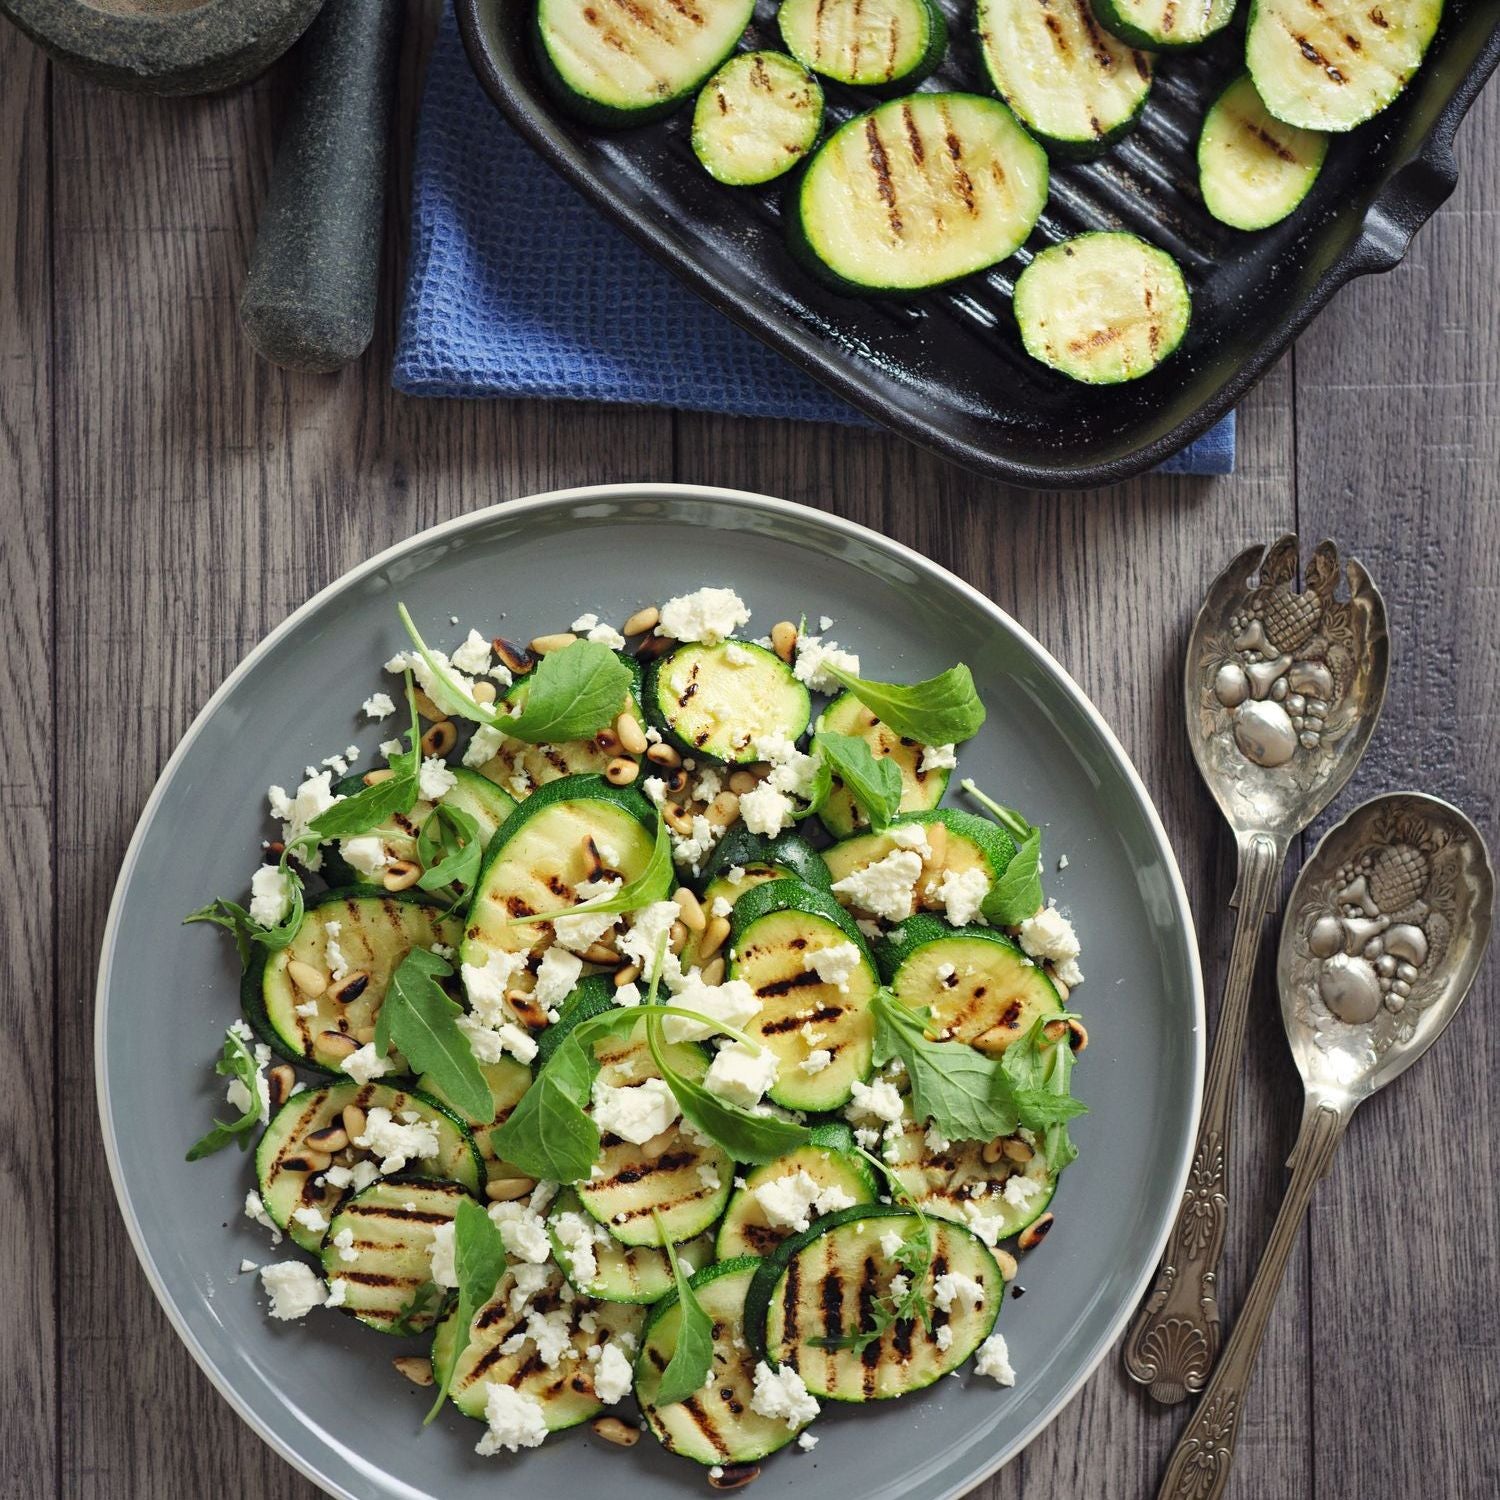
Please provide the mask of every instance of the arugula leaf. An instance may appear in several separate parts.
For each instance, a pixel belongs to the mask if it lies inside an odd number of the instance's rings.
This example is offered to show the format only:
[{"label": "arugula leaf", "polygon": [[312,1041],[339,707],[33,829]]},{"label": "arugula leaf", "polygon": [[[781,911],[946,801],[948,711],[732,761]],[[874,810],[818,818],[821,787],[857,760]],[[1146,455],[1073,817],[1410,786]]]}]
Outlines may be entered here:
[{"label": "arugula leaf", "polygon": [[801,821],[820,812],[825,805],[833,787],[833,774],[829,760],[825,757],[815,755],[813,778],[806,794],[807,800],[802,809],[792,814],[793,821]]},{"label": "arugula leaf", "polygon": [[387,1331],[398,1336],[413,1336],[426,1331],[426,1321],[436,1313],[446,1294],[445,1290],[432,1281],[427,1281],[420,1284],[399,1310]]},{"label": "arugula leaf", "polygon": [[974,688],[971,670],[961,663],[934,677],[912,685],[885,683],[861,678],[833,665],[824,667],[897,735],[928,746],[957,743],[971,738],[985,721],[986,711]]},{"label": "arugula leaf", "polygon": [[658,818],[655,841],[650,859],[640,875],[611,892],[566,909],[507,918],[499,925],[525,925],[585,914],[610,914],[636,911],[666,898],[672,886],[674,871],[670,838],[665,822]]},{"label": "arugula leaf", "polygon": [[1000,1061],[1016,1102],[1023,1126],[1045,1134],[1044,1150],[1049,1168],[1057,1172],[1077,1158],[1078,1153],[1068,1134],[1067,1121],[1087,1112],[1086,1105],[1071,1096],[1071,1074],[1075,1060],[1068,1032],[1065,1027],[1055,1041],[1046,1034],[1051,1024],[1077,1018],[1072,1012],[1037,1017],[1025,1035],[1010,1044]]},{"label": "arugula leaf", "polygon": [[599,1155],[601,1140],[597,1126],[586,1110],[600,1065],[580,1038],[581,1024],[558,1046],[505,1121],[490,1133],[496,1155],[537,1179],[570,1184],[588,1176]]},{"label": "arugula leaf", "polygon": [[288,886],[289,906],[287,915],[275,927],[265,928],[253,919],[246,908],[224,898],[217,898],[183,918],[183,925],[206,922],[224,927],[233,934],[243,969],[248,968],[254,948],[258,946],[274,952],[286,948],[296,937],[305,915],[304,885],[301,878],[289,864],[290,850],[284,850],[278,865]]},{"label": "arugula leaf", "polygon": [[1020,1121],[1010,1082],[999,1061],[963,1043],[931,1040],[926,1033],[929,1012],[908,1007],[884,987],[874,995],[871,1006],[875,1021],[875,1061],[878,1067],[898,1057],[910,1075],[916,1116],[920,1120],[931,1120],[940,1133],[952,1140],[987,1140],[1014,1132]]},{"label": "arugula leaf", "polygon": [[445,993],[436,980],[454,973],[450,963],[419,946],[408,953],[394,973],[377,1015],[375,1045],[381,1052],[394,1048],[404,1055],[415,1074],[430,1074],[440,1094],[460,1113],[475,1119],[492,1118],[495,1109],[491,1092],[469,1042],[456,1023],[463,1009]]},{"label": "arugula leaf", "polygon": [[408,813],[418,800],[421,758],[419,721],[412,676],[409,670],[404,675],[405,690],[410,716],[410,727],[405,733],[409,748],[392,756],[388,763],[392,775],[338,801],[311,821],[307,827],[314,845],[331,840],[355,837],[379,826],[395,815]]},{"label": "arugula leaf", "polygon": [[448,1357],[440,1374],[436,1398],[423,1423],[430,1422],[438,1413],[450,1387],[458,1362],[469,1342],[473,1317],[492,1297],[507,1269],[507,1253],[498,1227],[475,1200],[465,1197],[459,1202],[454,1221],[454,1265],[459,1285],[454,1337]]},{"label": "arugula leaf", "polygon": [[653,1209],[652,1216],[672,1269],[681,1314],[672,1356],[662,1373],[655,1400],[657,1407],[681,1402],[701,1391],[710,1371],[713,1355],[713,1336],[712,1323],[683,1271],[675,1247],[669,1239],[658,1211]]},{"label": "arugula leaf", "polygon": [[903,789],[900,771],[890,758],[875,756],[868,741],[860,737],[825,731],[818,734],[813,743],[813,752],[828,764],[830,777],[837,776],[869,819],[872,829],[878,833],[887,827],[899,809]]},{"label": "arugula leaf", "polygon": [[972,797],[1011,835],[1016,844],[1016,851],[1006,868],[992,886],[982,905],[982,915],[994,926],[1016,926],[1036,914],[1044,901],[1040,875],[1041,845],[1041,829],[1029,824],[1021,814],[996,802],[978,789],[972,779],[964,779],[960,786]]},{"label": "arugula leaf", "polygon": [[453,908],[466,902],[478,877],[484,853],[484,846],[476,818],[459,808],[439,801],[418,830],[417,856],[424,869],[417,883],[420,888],[431,891],[446,891],[453,887]]},{"label": "arugula leaf", "polygon": [[251,1101],[249,1110],[234,1121],[226,1123],[215,1119],[213,1128],[187,1151],[186,1160],[192,1162],[212,1154],[236,1141],[242,1151],[248,1149],[252,1138],[251,1133],[261,1122],[261,1098],[259,1088],[259,1067],[251,1050],[233,1029],[226,1032],[226,1039],[214,1069],[217,1076],[237,1079],[246,1090]]}]

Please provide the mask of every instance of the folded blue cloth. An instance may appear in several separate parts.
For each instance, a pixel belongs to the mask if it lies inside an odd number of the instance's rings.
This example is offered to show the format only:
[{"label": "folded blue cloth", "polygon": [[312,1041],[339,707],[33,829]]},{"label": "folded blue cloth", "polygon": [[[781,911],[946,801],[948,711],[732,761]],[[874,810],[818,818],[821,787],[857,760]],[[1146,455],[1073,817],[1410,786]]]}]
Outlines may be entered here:
[{"label": "folded blue cloth", "polygon": [[[469,66],[450,7],[444,18],[431,61],[418,130],[408,282],[393,379],[397,390],[423,396],[569,398],[864,425],[864,416],[690,292],[565,184],[508,127],[486,97]],[[1163,466],[1168,473],[1228,474],[1234,465],[1234,420],[1232,416]]]}]

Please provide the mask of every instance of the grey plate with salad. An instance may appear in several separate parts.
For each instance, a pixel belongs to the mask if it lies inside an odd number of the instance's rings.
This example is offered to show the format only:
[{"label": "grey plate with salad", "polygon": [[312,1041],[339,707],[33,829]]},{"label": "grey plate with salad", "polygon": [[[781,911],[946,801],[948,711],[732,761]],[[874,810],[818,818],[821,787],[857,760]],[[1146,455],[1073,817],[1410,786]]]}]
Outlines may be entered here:
[{"label": "grey plate with salad", "polygon": [[1144,787],[1098,714],[1052,659],[994,605],[929,561],[853,524],[764,497],[687,486],[614,486],[535,497],[446,523],[354,569],[271,633],[205,707],[161,776],[123,864],[102,952],[97,1012],[99,1095],[110,1166],[130,1233],[155,1290],[194,1357],[257,1432],[330,1494],[449,1497],[541,1482],[640,1495],[734,1488],[882,1496],[960,1494],[1017,1452],[1066,1402],[1111,1344],[1153,1267],[1185,1177],[1202,1082],[1202,999],[1192,922],[1175,864]]}]

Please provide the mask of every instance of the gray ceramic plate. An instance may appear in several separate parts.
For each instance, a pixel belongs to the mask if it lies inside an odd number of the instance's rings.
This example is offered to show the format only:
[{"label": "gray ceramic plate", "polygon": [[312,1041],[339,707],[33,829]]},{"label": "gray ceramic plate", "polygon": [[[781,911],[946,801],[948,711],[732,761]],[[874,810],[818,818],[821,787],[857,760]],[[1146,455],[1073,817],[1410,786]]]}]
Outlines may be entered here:
[{"label": "gray ceramic plate", "polygon": [[1008,1301],[1000,1318],[1020,1380],[1012,1390],[964,1374],[907,1400],[868,1411],[831,1411],[819,1422],[817,1451],[771,1459],[754,1493],[763,1500],[817,1486],[830,1500],[957,1496],[1012,1456],[1058,1412],[1115,1339],[1154,1266],[1186,1174],[1202,1079],[1203,1010],[1194,931],[1178,871],[1146,792],[1109,729],[1056,662],[999,609],[952,575],[876,534],[819,512],[752,495],[678,486],[622,486],[568,492],[500,506],[438,527],[358,567],[296,612],[248,657],[201,712],[161,776],[125,858],[105,935],[97,1002],[98,1089],[108,1158],[126,1222],[151,1283],[192,1354],[257,1433],[330,1493],[353,1498],[607,1492],[615,1500],[704,1493],[702,1472],[644,1442],[629,1456],[579,1432],[517,1457],[476,1458],[477,1425],[453,1414],[420,1433],[425,1398],[388,1364],[405,1346],[324,1312],[300,1326],[269,1323],[256,1277],[236,1274],[240,1261],[282,1258],[240,1211],[252,1169],[234,1150],[190,1167],[181,1158],[223,1096],[208,1067],[238,1000],[231,944],[211,929],[179,925],[211,893],[237,894],[257,860],[267,782],[295,783],[302,766],[357,740],[369,753],[385,733],[357,722],[358,703],[381,683],[380,664],[402,644],[394,603],[404,599],[431,640],[450,639],[449,616],[523,637],[562,627],[586,608],[618,621],[640,604],[710,582],[734,585],[754,610],[753,630],[785,617],[832,615],[836,639],[857,646],[867,672],[917,680],[962,658],[971,664],[991,717],[961,758],[965,773],[1047,825],[1050,892],[1076,917],[1089,981],[1078,996],[1093,1039],[1074,1080],[1093,1111],[1074,1128],[1083,1155],[1059,1188],[1056,1232],[1024,1265],[1025,1301]]}]

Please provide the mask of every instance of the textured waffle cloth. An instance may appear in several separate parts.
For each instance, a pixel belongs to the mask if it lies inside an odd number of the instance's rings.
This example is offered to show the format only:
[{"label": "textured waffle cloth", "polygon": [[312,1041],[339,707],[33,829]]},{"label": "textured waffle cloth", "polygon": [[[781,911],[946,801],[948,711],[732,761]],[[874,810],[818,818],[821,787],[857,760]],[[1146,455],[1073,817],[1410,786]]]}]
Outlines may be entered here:
[{"label": "textured waffle cloth", "polygon": [[[422,396],[569,398],[863,425],[865,417],[689,291],[574,192],[513,133],[485,96],[467,61],[450,7],[434,50],[421,111],[414,178],[409,276],[393,379],[397,390]],[[1234,469],[1233,415],[1163,466],[1169,473],[1224,474]]]}]

